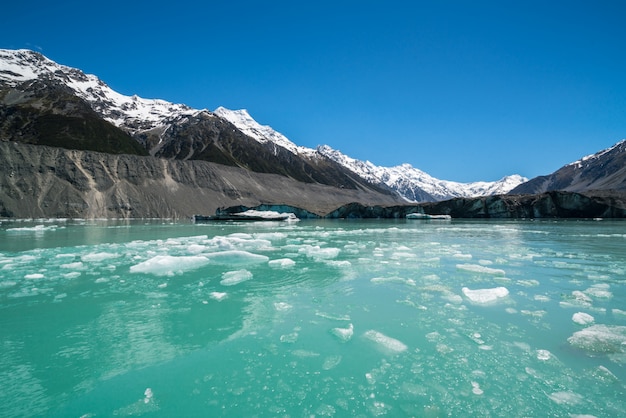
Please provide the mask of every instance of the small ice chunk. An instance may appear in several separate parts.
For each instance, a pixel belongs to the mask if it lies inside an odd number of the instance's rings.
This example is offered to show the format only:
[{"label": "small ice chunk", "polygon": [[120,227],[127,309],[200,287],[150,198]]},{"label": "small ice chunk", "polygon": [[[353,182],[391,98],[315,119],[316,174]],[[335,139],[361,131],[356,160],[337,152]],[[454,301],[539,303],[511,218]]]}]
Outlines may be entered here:
[{"label": "small ice chunk", "polygon": [[458,269],[476,273],[488,274],[498,276],[505,276],[505,271],[501,269],[497,269],[480,265],[472,264],[457,264],[456,267]]},{"label": "small ice chunk", "polygon": [[227,297],[227,293],[225,292],[212,292],[208,295],[213,299],[219,301],[220,301],[226,298]]},{"label": "small ice chunk", "polygon": [[387,336],[377,331],[373,330],[370,330],[364,333],[364,337],[376,343],[381,347],[388,351],[395,353],[400,353],[404,351],[408,348],[405,344],[398,340]]},{"label": "small ice chunk", "polygon": [[289,258],[282,258],[280,259],[270,260],[268,263],[269,266],[273,268],[289,268],[295,266],[295,261]]},{"label": "small ice chunk", "polygon": [[230,250],[205,255],[209,260],[218,264],[225,265],[248,265],[265,263],[269,261],[269,257],[239,250]]},{"label": "small ice chunk", "polygon": [[203,256],[181,256],[159,255],[151,258],[136,265],[130,267],[130,273],[137,273],[152,274],[160,276],[179,274],[185,271],[193,270],[201,267],[209,263],[208,258]]},{"label": "small ice chunk", "polygon": [[348,324],[350,325],[346,328],[342,328],[338,327],[331,329],[331,333],[337,337],[340,341],[345,342],[349,341],[352,337],[354,332],[354,329],[353,324]]},{"label": "small ice chunk", "polygon": [[592,323],[596,320],[595,319],[592,315],[586,313],[580,312],[573,314],[572,318],[573,322],[574,322],[581,325],[587,325]]},{"label": "small ice chunk", "polygon": [[43,279],[45,276],[43,274],[39,273],[33,273],[31,274],[27,274],[23,277],[26,279]]},{"label": "small ice chunk", "polygon": [[220,282],[221,285],[227,286],[231,286],[236,285],[242,282],[250,280],[253,278],[253,274],[249,271],[244,269],[243,270],[239,270],[226,272],[222,274],[222,279]]},{"label": "small ice chunk", "polygon": [[536,355],[538,360],[545,361],[550,360],[550,359],[552,356],[551,352],[548,350],[542,349],[540,349],[536,351]]},{"label": "small ice chunk", "polygon": [[591,287],[584,291],[585,294],[596,298],[603,299],[609,299],[613,296],[612,292],[608,290],[608,288],[604,286],[597,285]]},{"label": "small ice chunk", "polygon": [[340,363],[342,359],[342,355],[331,355],[327,357],[326,357],[323,363],[322,368],[324,370],[330,370],[334,368]]},{"label": "small ice chunk", "polygon": [[596,324],[576,332],[568,338],[568,342],[572,345],[579,348],[590,352],[601,353],[622,353],[626,344],[626,326],[616,326],[612,325]]},{"label": "small ice chunk", "polygon": [[60,265],[60,268],[69,269],[75,269],[73,270],[79,269],[83,269],[84,266],[82,262],[78,261],[79,262],[74,262]]},{"label": "small ice chunk", "polygon": [[484,392],[480,387],[479,383],[478,383],[474,381],[471,382],[472,386],[472,392],[476,395],[482,395]]},{"label": "small ice chunk", "polygon": [[340,248],[322,248],[318,246],[307,245],[300,248],[298,252],[305,255],[310,258],[321,260],[333,259],[337,257],[340,251]]},{"label": "small ice chunk", "polygon": [[285,302],[275,302],[274,304],[274,308],[278,311],[285,311],[290,310],[293,306]]},{"label": "small ice chunk", "polygon": [[566,404],[575,405],[581,403],[583,399],[582,395],[573,392],[567,391],[562,391],[560,392],[555,392],[547,396],[551,399],[551,400],[558,404]]},{"label": "small ice chunk", "polygon": [[462,289],[463,294],[473,303],[482,304],[488,304],[493,303],[499,300],[508,296],[509,292],[507,288],[503,287],[480,289],[472,290],[464,286]]},{"label": "small ice chunk", "polygon": [[147,388],[144,393],[144,403],[149,403],[153,398],[153,393],[151,389],[152,388]]},{"label": "small ice chunk", "polygon": [[85,262],[97,262],[101,261],[118,257],[118,255],[113,253],[104,252],[100,252],[98,253],[91,253],[81,256],[81,260]]}]

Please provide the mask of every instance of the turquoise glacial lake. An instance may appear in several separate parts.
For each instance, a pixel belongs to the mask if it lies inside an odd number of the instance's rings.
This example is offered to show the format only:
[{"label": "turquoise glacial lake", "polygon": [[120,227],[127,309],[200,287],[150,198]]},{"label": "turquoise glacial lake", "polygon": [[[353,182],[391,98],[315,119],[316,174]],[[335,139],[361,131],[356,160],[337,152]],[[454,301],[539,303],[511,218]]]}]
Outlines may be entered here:
[{"label": "turquoise glacial lake", "polygon": [[102,417],[115,416],[176,417],[208,416],[263,417],[394,417],[501,416],[609,417],[626,416],[626,221],[442,221],[412,220],[322,221],[194,224],[186,221],[4,221],[0,222],[0,416]]}]

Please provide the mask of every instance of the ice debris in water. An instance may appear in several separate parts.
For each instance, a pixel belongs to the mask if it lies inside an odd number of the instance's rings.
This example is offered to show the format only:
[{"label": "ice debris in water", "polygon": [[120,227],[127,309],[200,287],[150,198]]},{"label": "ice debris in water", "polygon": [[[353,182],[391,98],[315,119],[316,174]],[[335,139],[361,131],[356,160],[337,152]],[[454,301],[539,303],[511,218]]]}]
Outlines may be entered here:
[{"label": "ice debris in water", "polygon": [[268,263],[269,266],[273,268],[287,268],[292,267],[296,264],[295,261],[289,258],[283,258],[279,259],[271,260]]},{"label": "ice debris in water", "polygon": [[354,329],[353,324],[348,324],[350,325],[346,328],[339,328],[339,327],[331,329],[331,333],[337,337],[340,341],[345,342],[349,341],[352,337],[354,332]]},{"label": "ice debris in water", "polygon": [[508,296],[509,292],[507,288],[503,287],[480,289],[472,290],[466,287],[463,287],[462,290],[463,293],[471,302],[479,304],[487,304],[495,302],[499,300]]},{"label": "ice debris in water", "polygon": [[573,392],[565,391],[555,392],[549,395],[548,395],[551,400],[558,404],[566,404],[575,405],[581,403],[583,400],[583,396],[579,394]]},{"label": "ice debris in water", "polygon": [[298,252],[305,255],[310,258],[323,260],[330,259],[337,257],[340,251],[338,248],[322,248],[319,246],[305,245],[298,250]]},{"label": "ice debris in water", "polygon": [[193,270],[201,267],[209,263],[209,261],[206,257],[200,256],[181,256],[159,255],[151,258],[136,265],[130,267],[130,273],[137,273],[152,274],[160,276],[171,276],[175,274],[181,274],[185,271]]},{"label": "ice debris in water", "polygon": [[243,270],[239,270],[226,272],[222,274],[222,279],[220,282],[221,285],[228,286],[232,286],[251,279],[253,278],[253,274],[249,271],[244,269]]},{"label": "ice debris in water", "polygon": [[399,353],[404,351],[408,348],[405,344],[398,340],[387,336],[377,331],[374,330],[370,330],[364,333],[364,337],[376,343],[381,347],[388,351],[395,353]]},{"label": "ice debris in water", "polygon": [[245,265],[265,263],[269,261],[269,257],[239,250],[231,250],[215,253],[205,255],[212,262],[223,265]]},{"label": "ice debris in water", "polygon": [[208,295],[213,299],[219,301],[220,301],[226,298],[227,297],[227,293],[225,292],[212,292]]},{"label": "ice debris in water", "polygon": [[505,271],[501,269],[497,269],[484,266],[480,265],[470,264],[457,264],[456,267],[458,269],[467,271],[477,273],[489,274],[499,276],[505,276]]},{"label": "ice debris in water", "polygon": [[587,325],[593,323],[595,319],[592,315],[585,313],[581,312],[580,312],[573,314],[572,318],[573,322],[574,322],[581,325]]},{"label": "ice debris in water", "polygon": [[568,338],[568,342],[575,347],[591,352],[600,353],[620,353],[626,351],[626,326],[621,326],[597,324],[576,332]]},{"label": "ice debris in water", "polygon": [[118,254],[111,253],[107,252],[100,252],[98,253],[91,253],[81,256],[81,260],[85,262],[97,262],[114,258],[118,257]]}]

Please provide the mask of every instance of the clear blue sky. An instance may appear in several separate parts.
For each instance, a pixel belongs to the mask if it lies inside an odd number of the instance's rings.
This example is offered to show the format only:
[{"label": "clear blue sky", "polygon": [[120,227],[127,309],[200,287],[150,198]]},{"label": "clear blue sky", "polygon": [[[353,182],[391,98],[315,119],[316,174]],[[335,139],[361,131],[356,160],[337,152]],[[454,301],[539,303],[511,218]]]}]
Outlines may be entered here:
[{"label": "clear blue sky", "polygon": [[0,18],[0,48],[27,48],[39,51],[53,60],[95,74],[120,93],[163,99],[213,111],[218,105],[233,109],[246,108],[258,122],[272,126],[297,144],[312,147],[325,143],[352,157],[387,166],[409,163],[436,177],[456,181],[494,180],[514,172],[529,177],[547,174],[576,159],[608,147],[626,137],[626,1],[482,1],[412,0],[402,1],[293,1],[136,1],[57,1],[11,2],[2,6]]}]

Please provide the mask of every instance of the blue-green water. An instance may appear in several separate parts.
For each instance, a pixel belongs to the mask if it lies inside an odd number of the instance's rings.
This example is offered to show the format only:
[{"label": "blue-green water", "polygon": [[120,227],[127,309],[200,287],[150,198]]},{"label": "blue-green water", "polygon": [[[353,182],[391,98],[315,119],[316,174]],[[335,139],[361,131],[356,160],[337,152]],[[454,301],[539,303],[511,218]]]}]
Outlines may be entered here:
[{"label": "blue-green water", "polygon": [[131,416],[616,416],[626,416],[626,223],[613,221],[453,222],[403,221],[304,221],[297,223],[201,224],[161,222],[83,221],[1,222],[0,227],[0,416],[47,416],[70,417]]}]

